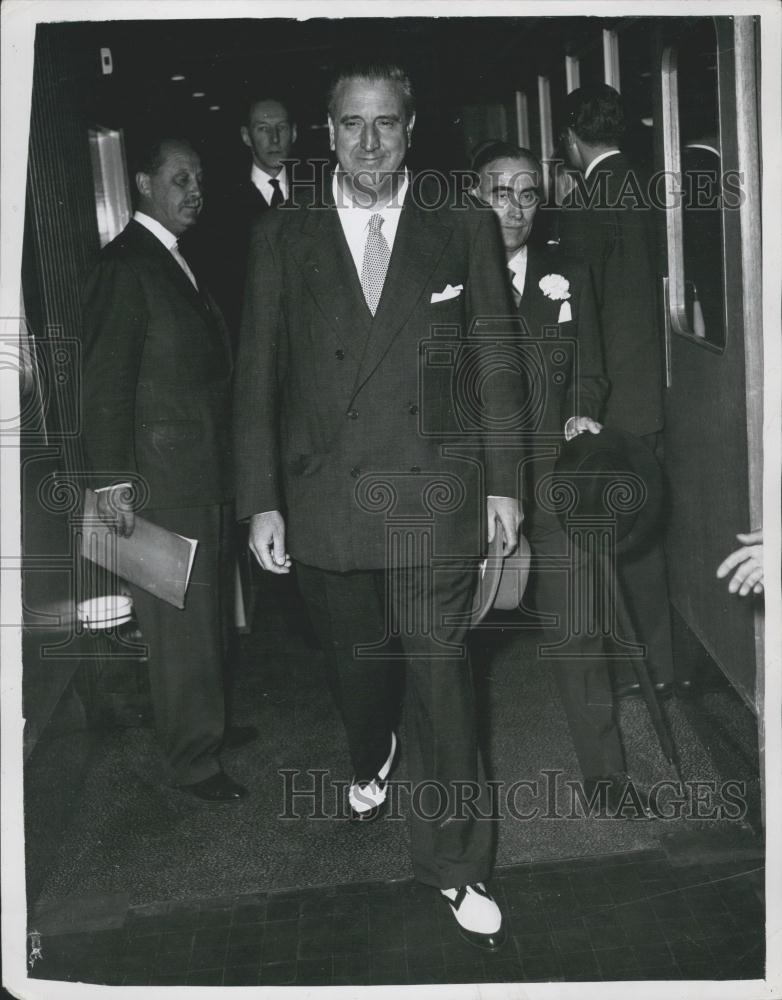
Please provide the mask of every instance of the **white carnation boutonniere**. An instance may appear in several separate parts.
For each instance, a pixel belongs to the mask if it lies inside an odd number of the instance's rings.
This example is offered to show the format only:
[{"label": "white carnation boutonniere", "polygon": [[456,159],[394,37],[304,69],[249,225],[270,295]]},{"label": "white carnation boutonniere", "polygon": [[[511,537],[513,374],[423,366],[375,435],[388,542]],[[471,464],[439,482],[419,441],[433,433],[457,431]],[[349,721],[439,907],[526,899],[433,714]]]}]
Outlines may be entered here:
[{"label": "white carnation boutonniere", "polygon": [[547,274],[539,281],[539,287],[545,296],[552,300],[561,302],[558,318],[559,323],[572,321],[572,314],[569,302],[565,301],[570,298],[569,281],[563,276],[559,274]]},{"label": "white carnation boutonniere", "polygon": [[539,283],[539,287],[545,296],[553,300],[558,301],[570,299],[569,282],[563,275],[551,273],[542,277]]}]

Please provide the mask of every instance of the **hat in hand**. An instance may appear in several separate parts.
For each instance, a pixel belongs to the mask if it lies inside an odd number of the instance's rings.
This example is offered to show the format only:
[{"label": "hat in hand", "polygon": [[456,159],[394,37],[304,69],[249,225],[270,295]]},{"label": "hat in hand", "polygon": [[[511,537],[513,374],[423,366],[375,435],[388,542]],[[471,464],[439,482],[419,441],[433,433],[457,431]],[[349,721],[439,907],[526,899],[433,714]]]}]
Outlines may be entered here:
[{"label": "hat in hand", "polygon": [[520,534],[517,547],[508,557],[502,557],[503,529],[497,520],[494,538],[489,547],[489,551],[479,568],[479,582],[475,603],[470,620],[471,627],[479,624],[492,608],[499,610],[515,610],[519,607],[526,587],[530,565],[530,547],[525,537]]},{"label": "hat in hand", "polygon": [[581,433],[562,445],[548,487],[543,483],[545,494],[552,498],[574,491],[576,497],[575,504],[557,512],[563,527],[580,521],[586,525],[615,524],[616,551],[627,551],[640,545],[661,522],[663,503],[663,479],[662,470],[655,456],[642,440],[631,433],[613,428],[603,428],[599,434]]}]

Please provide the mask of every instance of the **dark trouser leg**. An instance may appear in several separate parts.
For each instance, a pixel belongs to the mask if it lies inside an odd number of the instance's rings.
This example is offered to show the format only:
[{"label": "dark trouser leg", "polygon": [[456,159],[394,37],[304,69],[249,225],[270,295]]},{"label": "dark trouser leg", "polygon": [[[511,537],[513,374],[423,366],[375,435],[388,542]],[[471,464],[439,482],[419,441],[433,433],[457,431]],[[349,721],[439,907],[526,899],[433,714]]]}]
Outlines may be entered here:
[{"label": "dark trouser leg", "polygon": [[[576,615],[570,581],[574,573],[580,594],[589,593],[585,580],[591,569],[583,552],[576,547],[569,551],[568,539],[555,517],[536,511],[525,529],[533,554],[535,604],[539,612],[556,615],[556,623],[547,627],[539,653],[540,661],[552,666],[583,777],[588,778],[624,771],[624,756],[615,717],[603,637],[594,626],[592,606],[588,603]],[[552,569],[550,559],[572,559],[569,569]],[[545,649],[564,642],[565,646],[558,649]]]},{"label": "dark trouser leg", "polygon": [[[468,628],[463,624],[447,624],[442,620],[449,615],[465,616],[472,604],[477,576],[464,571],[435,572],[431,581],[423,568],[394,573],[390,580],[403,648],[408,658],[406,712],[408,742],[406,749],[413,794],[411,806],[411,852],[415,875],[420,881],[441,888],[450,888],[488,879],[492,859],[494,826],[477,743],[473,678],[464,642]],[[465,805],[465,788],[476,803],[472,807]],[[430,615],[416,615],[414,609],[429,606]],[[431,620],[433,628],[415,626]],[[411,610],[416,624],[409,623]]]},{"label": "dark trouser leg", "polygon": [[404,668],[401,658],[355,658],[354,647],[383,640],[385,626],[381,595],[378,591],[376,572],[338,573],[298,564],[297,573],[300,591],[307,605],[313,626],[326,654],[331,686],[344,723],[355,778],[359,781],[372,780],[388,755],[391,731],[398,720],[400,676]]},{"label": "dark trouser leg", "polygon": [[[464,819],[454,818],[453,801],[460,791],[456,781],[485,789],[475,736],[474,697],[469,664],[462,646],[466,625],[436,625],[433,632],[415,612],[426,607],[436,624],[447,613],[464,614],[471,606],[475,579],[468,573],[436,574],[432,586],[422,570],[340,574],[298,565],[300,589],[308,605],[314,628],[335,666],[340,704],[356,778],[363,781],[373,777],[387,756],[398,707],[399,675],[407,663],[407,742],[405,748],[412,787],[411,815],[412,859],[417,879],[445,889],[488,877],[491,860],[492,821],[475,819],[466,806]],[[395,633],[406,659],[392,657],[393,643],[387,642],[388,657],[353,656],[356,647],[386,641]],[[385,612],[384,585],[390,586],[391,622]],[[478,807],[488,815],[488,805],[483,798]],[[439,788],[448,799],[443,807]]]},{"label": "dark trouser leg", "polygon": [[[619,583],[622,588],[629,615],[635,629],[637,641],[646,648],[646,658],[652,683],[671,683],[674,676],[670,614],[665,557],[662,542],[656,539],[639,551],[620,554],[617,558]],[[617,671],[617,679],[620,683],[636,681],[636,677],[631,664],[622,662],[621,669]]]},{"label": "dark trouser leg", "polygon": [[[617,557],[617,575],[635,635],[625,637],[644,646],[651,682],[656,683],[671,683],[674,678],[671,626],[666,563],[662,536],[664,524],[636,550],[620,553]],[[618,684],[634,683],[637,679],[631,663],[619,661],[615,669],[615,679]],[[640,436],[662,466],[662,435],[658,433]]]},{"label": "dark trouser leg", "polygon": [[165,528],[199,540],[184,610],[180,610],[136,587],[132,588],[135,608],[148,653],[151,692],[157,736],[166,761],[170,783],[177,785],[192,784],[207,778],[219,770],[217,755],[223,737],[224,723],[223,673],[225,581],[232,559],[232,549],[226,528],[231,512],[216,506],[190,509],[145,511],[143,516]]}]

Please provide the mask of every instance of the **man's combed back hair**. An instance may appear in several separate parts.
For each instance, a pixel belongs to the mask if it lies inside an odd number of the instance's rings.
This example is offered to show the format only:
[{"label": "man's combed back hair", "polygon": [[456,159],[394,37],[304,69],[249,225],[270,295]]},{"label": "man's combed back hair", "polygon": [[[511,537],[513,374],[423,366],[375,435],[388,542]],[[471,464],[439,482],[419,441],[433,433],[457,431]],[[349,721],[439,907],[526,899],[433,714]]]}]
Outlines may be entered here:
[{"label": "man's combed back hair", "polygon": [[542,169],[539,159],[532,151],[527,148],[513,144],[503,140],[492,139],[479,144],[472,152],[471,170],[476,173],[488,164],[500,159],[525,159],[532,164],[535,172],[542,174]]},{"label": "man's combed back hair", "polygon": [[567,95],[565,102],[565,125],[573,128],[579,138],[590,145],[607,144],[619,144],[625,133],[625,117],[621,97],[613,87],[605,84],[595,86],[578,88]]},{"label": "man's combed back hair", "polygon": [[167,134],[156,136],[141,143],[138,147],[134,158],[135,164],[132,173],[142,172],[148,175],[154,174],[161,166],[164,160],[164,146],[171,144],[181,144],[196,152],[194,144],[188,137],[172,134]]},{"label": "man's combed back hair", "polygon": [[343,83],[358,78],[373,81],[386,81],[398,84],[401,90],[406,121],[410,121],[415,111],[415,98],[411,81],[406,71],[398,64],[391,62],[356,62],[339,70],[333,81],[328,94],[328,111],[332,120],[336,120],[336,103],[338,92]]},{"label": "man's combed back hair", "polygon": [[292,109],[288,100],[284,100],[273,92],[266,92],[260,91],[254,96],[244,102],[242,111],[243,115],[242,120],[242,125],[248,125],[252,112],[256,105],[261,103],[272,102],[280,104],[286,112],[289,122],[293,123],[293,116]]}]

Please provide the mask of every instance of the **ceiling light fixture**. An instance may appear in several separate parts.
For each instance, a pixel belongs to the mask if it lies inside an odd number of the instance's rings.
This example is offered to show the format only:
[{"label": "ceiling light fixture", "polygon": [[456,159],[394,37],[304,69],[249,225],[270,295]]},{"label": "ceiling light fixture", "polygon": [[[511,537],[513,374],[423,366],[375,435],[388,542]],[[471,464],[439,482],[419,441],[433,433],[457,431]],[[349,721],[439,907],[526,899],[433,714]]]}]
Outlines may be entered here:
[{"label": "ceiling light fixture", "polygon": [[178,82],[184,81],[186,78],[184,75],[180,74],[175,74],[170,77],[171,81]]},{"label": "ceiling light fixture", "polygon": [[219,105],[211,105],[209,108],[210,111],[218,111],[221,109]]},{"label": "ceiling light fixture", "polygon": [[200,91],[197,91],[192,93],[192,97],[195,98],[201,98],[205,97],[205,93]]}]

